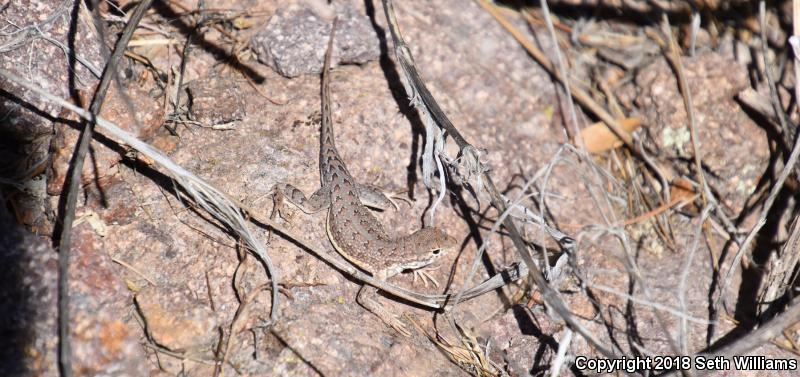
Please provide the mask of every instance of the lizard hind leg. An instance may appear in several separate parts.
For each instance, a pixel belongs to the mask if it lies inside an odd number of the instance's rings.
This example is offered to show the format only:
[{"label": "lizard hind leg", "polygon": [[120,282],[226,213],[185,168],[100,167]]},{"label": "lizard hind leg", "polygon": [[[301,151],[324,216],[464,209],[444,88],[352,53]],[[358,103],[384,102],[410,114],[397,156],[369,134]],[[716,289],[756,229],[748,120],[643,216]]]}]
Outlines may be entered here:
[{"label": "lizard hind leg", "polygon": [[378,317],[384,323],[405,337],[409,337],[411,334],[407,329],[405,325],[398,316],[390,312],[386,307],[378,301],[378,290],[374,287],[365,284],[362,286],[357,295],[356,300],[360,305]]},{"label": "lizard hind leg", "polygon": [[287,221],[291,219],[287,217],[283,210],[285,206],[285,196],[283,192],[282,184],[275,184],[270,191],[273,201],[273,206],[270,215],[270,219],[274,220],[278,216]]},{"label": "lizard hind leg", "polygon": [[278,183],[272,187],[273,203],[273,219],[275,212],[283,218],[288,220],[282,211],[286,201],[297,207],[306,214],[313,214],[329,207],[330,203],[330,195],[327,187],[322,187],[315,192],[308,199],[303,192],[291,184],[283,183]]}]

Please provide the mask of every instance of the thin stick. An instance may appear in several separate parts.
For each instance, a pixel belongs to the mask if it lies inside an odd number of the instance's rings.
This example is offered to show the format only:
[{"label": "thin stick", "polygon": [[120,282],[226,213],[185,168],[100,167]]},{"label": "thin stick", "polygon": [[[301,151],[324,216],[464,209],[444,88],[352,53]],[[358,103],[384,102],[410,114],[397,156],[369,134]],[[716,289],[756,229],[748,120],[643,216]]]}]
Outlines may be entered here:
[{"label": "thin stick", "polygon": [[[565,62],[560,48],[553,24],[549,7],[546,0],[541,0],[540,4],[546,24],[549,33],[553,43],[559,74],[565,79],[559,83],[561,83],[565,91],[570,114],[570,120],[572,128],[572,131],[568,138],[575,140],[575,136],[577,136],[580,130],[578,124],[577,114],[569,82],[569,77]],[[579,142],[579,148],[584,148],[583,142]],[[569,127],[566,128],[569,132]]]},{"label": "thin stick", "polygon": [[[687,310],[686,294],[688,278],[691,268],[694,264],[693,262],[698,246],[704,223],[713,207],[707,205],[701,213],[700,220],[696,228],[691,247],[688,251],[680,276],[677,295],[681,313],[686,314]],[[687,331],[687,321],[685,317],[681,317],[679,324],[679,334],[678,338],[680,347],[680,351],[682,355],[688,355],[689,351]]]},{"label": "thin stick", "polygon": [[[792,17],[793,36],[790,39],[790,44],[792,39],[797,40],[800,36],[800,0],[793,0]],[[794,65],[795,83],[800,83],[800,65],[798,65],[798,54],[796,49],[793,49],[794,57]],[[798,101],[800,101],[800,85],[795,84],[794,88],[795,94],[795,105],[796,111],[800,112],[800,105],[798,105]]]},{"label": "thin stick", "polygon": [[115,73],[117,64],[123,53],[138,24],[153,0],[143,0],[137,7],[118,41],[114,51],[109,58],[92,101],[89,112],[92,116],[85,123],[73,156],[73,161],[70,172],[61,232],[59,239],[59,274],[58,283],[59,335],[59,368],[61,376],[69,377],[73,375],[71,357],[69,291],[68,283],[72,225],[74,221],[78,191],[85,158],[92,136],[94,125],[93,116],[100,113],[108,88]]},{"label": "thin stick", "polygon": [[154,286],[158,285],[154,280],[141,271],[122,260],[114,257],[111,257],[111,261],[115,262],[132,271],[141,277]]},{"label": "thin stick", "polygon": [[759,0],[759,16],[762,57],[764,66],[765,74],[767,78],[771,101],[775,115],[779,120],[783,134],[783,139],[786,144],[790,143],[793,130],[790,129],[787,121],[785,112],[783,111],[773,73],[769,66],[767,59],[769,49],[767,40],[766,31],[767,26],[766,21],[766,6],[764,0]]},{"label": "thin stick", "polygon": [[702,325],[707,325],[715,322],[701,318],[693,317],[680,310],[672,308],[654,301],[639,298],[604,285],[598,284],[587,284],[587,287],[615,295],[642,305],[651,307],[651,308],[671,314],[679,319],[696,323]]},{"label": "thin stick", "polygon": [[668,17],[665,12],[662,16],[662,28],[667,37],[667,47],[669,59],[675,69],[678,79],[678,86],[683,98],[684,106],[688,116],[688,125],[690,132],[690,137],[693,150],[695,169],[701,188],[701,195],[704,205],[709,202],[709,195],[710,191],[707,185],[704,173],[702,169],[702,158],[700,152],[696,117],[691,94],[680,57],[680,52],[673,38]]}]

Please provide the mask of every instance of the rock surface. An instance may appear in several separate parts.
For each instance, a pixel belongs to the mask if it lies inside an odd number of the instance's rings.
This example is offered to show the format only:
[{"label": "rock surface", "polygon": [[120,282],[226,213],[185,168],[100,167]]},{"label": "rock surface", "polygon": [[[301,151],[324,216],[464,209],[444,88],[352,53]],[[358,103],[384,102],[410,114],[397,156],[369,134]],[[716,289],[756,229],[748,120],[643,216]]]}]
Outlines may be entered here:
[{"label": "rock surface", "polygon": [[[283,76],[294,77],[304,74],[318,73],[322,70],[324,54],[331,30],[331,20],[320,14],[326,11],[332,13],[331,9],[320,9],[304,4],[294,4],[278,10],[261,32],[254,36],[251,42],[261,62],[270,66]],[[369,20],[355,5],[345,1],[336,7],[337,31],[332,61],[332,65],[351,64],[361,64],[375,60],[379,57],[378,38]]]},{"label": "rock surface", "polygon": [[[263,269],[221,225],[183,196],[157,166],[125,159],[126,149],[98,136],[79,194],[70,280],[73,302],[75,365],[79,375],[184,375],[219,376],[372,375],[456,376],[496,367],[513,376],[547,374],[565,334],[564,325],[543,306],[540,293],[515,284],[459,305],[454,319],[460,330],[454,329],[446,316],[384,297],[380,299],[406,322],[413,335],[404,338],[355,303],[358,284],[281,234],[247,223],[263,243],[281,275],[279,322],[269,323],[272,292],[263,288],[269,281]],[[693,245],[697,219],[669,210],[671,250],[653,219],[620,226],[646,211],[631,192],[634,186],[617,174],[630,160],[612,151],[589,162],[562,145],[566,139],[558,86],[475,1],[395,1],[398,20],[427,87],[469,142],[488,151],[484,158],[499,189],[512,198],[534,195],[521,203],[536,209],[540,192],[550,220],[580,241],[573,265],[593,294],[590,300],[574,278],[562,278],[555,286],[578,319],[606,344],[616,344],[632,354],[642,348],[657,354],[673,353],[653,308],[626,300],[626,294],[675,308],[683,298],[689,316],[687,346],[693,351],[704,348],[712,272],[728,269],[711,258],[726,241],[713,232],[692,254],[681,245]],[[281,75],[240,50],[212,24],[205,28],[190,54],[183,78],[202,101],[192,111],[209,124],[234,120],[236,126],[223,130],[186,123],[168,133],[163,127],[164,81],[154,79],[152,67],[130,62],[126,83],[138,112],[149,119],[133,127],[124,111],[108,113],[114,120],[168,153],[171,159],[249,207],[267,214],[271,211],[270,188],[278,182],[291,182],[308,194],[318,188],[319,70],[330,26],[308,2],[218,0],[209,4],[209,14],[224,14],[223,31],[262,50],[282,35],[286,44],[276,46],[283,57]],[[336,40],[346,44],[359,33],[347,30],[348,19],[361,25],[364,39],[347,49],[366,51],[381,60],[338,67],[332,74],[333,113],[338,149],[355,179],[397,191],[408,187],[415,201],[376,215],[392,236],[407,234],[429,222],[433,195],[419,183],[419,156],[423,141],[418,114],[411,108],[395,64],[380,1],[336,3],[342,24]],[[753,177],[746,166],[763,169],[766,138],[730,99],[749,82],[744,65],[705,52],[685,62],[697,111],[702,149],[729,208],[736,208],[748,191],[737,189],[737,178],[748,185]],[[18,230],[10,216],[0,231],[0,244],[11,244],[0,267],[5,273],[9,315],[13,341],[0,368],[13,374],[22,368],[44,375],[55,375],[54,254],[48,244]],[[436,210],[435,222],[460,241],[460,249],[447,255],[433,274],[441,285],[423,287],[404,274],[392,283],[424,293],[453,293],[477,283],[519,259],[505,234],[489,231],[498,216],[480,191],[478,199],[455,187]],[[679,168],[691,151],[681,130],[686,120],[674,77],[660,55],[646,50],[646,59],[630,59],[632,65],[656,58],[632,80],[616,77],[634,88],[620,106],[645,118],[641,134]],[[15,212],[17,223],[46,213],[55,218],[66,165],[77,137],[75,128],[59,127],[52,144],[54,166],[47,182],[38,171],[38,191],[51,188],[42,208]],[[288,209],[278,221],[318,249],[337,257],[325,233],[325,216]],[[144,18],[146,23],[181,40],[192,26],[187,11],[167,3]],[[182,59],[171,44],[156,40],[129,49],[150,62],[166,78]],[[510,22],[552,56],[552,41],[543,30],[508,12]],[[591,80],[594,66],[585,67],[587,52],[564,49],[576,80]],[[529,242],[555,248],[534,224],[519,224]],[[569,355],[600,356],[577,334],[569,347]],[[674,312],[662,312],[669,334],[676,334],[681,322]],[[779,348],[766,346],[752,353],[774,357],[793,357]],[[634,285],[628,273],[632,257],[643,275]],[[616,19],[613,30],[603,23],[587,31],[624,33]],[[265,92],[287,102],[280,106],[262,97]],[[734,326],[722,319],[717,336]],[[521,189],[531,177],[539,177],[527,192]],[[624,230],[630,250],[615,236]],[[684,275],[688,286],[681,297],[680,278]],[[487,245],[485,256],[475,259],[481,245]],[[0,210],[19,208],[4,201]],[[247,9],[243,14],[216,10]],[[345,53],[338,41],[335,56]]]},{"label": "rock surface", "polygon": [[237,82],[228,78],[210,77],[206,79],[195,80],[189,83],[187,90],[190,102],[190,111],[193,119],[199,122],[204,126],[211,126],[231,123],[242,120],[246,116],[245,99],[239,95],[241,89]]},{"label": "rock surface", "polygon": [[[0,6],[0,17],[4,24],[0,39],[0,68],[31,82],[60,98],[67,98],[69,87],[86,91],[96,84],[103,64],[96,35],[86,23],[75,23],[74,40],[69,43],[70,15],[74,9],[72,1],[59,2],[34,0],[22,2],[7,2]],[[38,233],[47,234],[52,230],[52,224],[45,214],[52,210],[48,206],[45,189],[49,183],[39,173],[49,165],[49,144],[53,128],[52,119],[59,116],[61,109],[0,76],[0,88],[11,95],[0,95],[0,165],[0,177],[13,180],[24,187],[19,194],[8,198],[15,204],[23,223]],[[82,59],[73,69],[64,48],[73,43],[75,55]]]},{"label": "rock surface", "polygon": [[137,306],[145,322],[148,335],[153,341],[169,350],[181,353],[195,354],[199,352],[210,350],[218,337],[216,316],[208,305],[198,300],[184,287],[177,286],[167,287],[155,287],[149,286],[138,292],[135,298]]},{"label": "rock surface", "polygon": [[[697,117],[696,124],[702,160],[707,170],[706,176],[715,191],[719,192],[724,203],[732,213],[740,212],[745,201],[755,190],[759,180],[767,167],[770,152],[766,132],[749,118],[735,99],[738,93],[749,87],[746,67],[731,64],[727,57],[708,51],[693,58],[684,58],[683,62]],[[689,120],[673,69],[662,59],[651,64],[636,77],[637,83],[642,90],[636,101],[648,126],[648,131],[660,151],[671,154],[672,158],[692,159],[694,155],[690,138]]]},{"label": "rock surface", "polygon": [[57,272],[57,256],[46,240],[32,234],[16,223],[4,206],[0,206],[0,334],[3,334],[3,340],[0,344],[0,375],[52,375],[56,372],[57,318],[56,297]]}]

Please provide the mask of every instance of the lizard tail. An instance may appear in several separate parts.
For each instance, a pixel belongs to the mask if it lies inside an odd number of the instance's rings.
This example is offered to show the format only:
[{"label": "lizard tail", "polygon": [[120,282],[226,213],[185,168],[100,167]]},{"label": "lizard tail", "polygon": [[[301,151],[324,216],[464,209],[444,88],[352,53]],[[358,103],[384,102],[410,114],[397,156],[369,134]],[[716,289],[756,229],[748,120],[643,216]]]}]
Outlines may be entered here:
[{"label": "lizard tail", "polygon": [[332,122],[331,96],[330,91],[330,72],[331,58],[333,51],[333,44],[338,20],[334,18],[331,31],[326,50],[322,72],[322,82],[321,87],[322,107],[321,111],[322,113],[321,136],[320,142],[321,150],[320,157],[324,156],[329,152],[323,149],[331,147],[335,148],[334,137]]}]

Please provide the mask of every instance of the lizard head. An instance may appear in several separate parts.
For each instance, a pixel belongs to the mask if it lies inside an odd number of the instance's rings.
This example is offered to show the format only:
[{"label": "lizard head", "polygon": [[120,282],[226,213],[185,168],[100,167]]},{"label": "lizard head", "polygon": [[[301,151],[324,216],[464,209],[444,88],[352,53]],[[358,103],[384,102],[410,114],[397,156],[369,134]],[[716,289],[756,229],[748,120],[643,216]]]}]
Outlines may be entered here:
[{"label": "lizard head", "polygon": [[438,228],[426,227],[398,240],[402,251],[396,256],[397,260],[385,271],[387,278],[408,270],[415,270],[428,266],[446,254],[457,245],[457,240],[450,236]]}]

